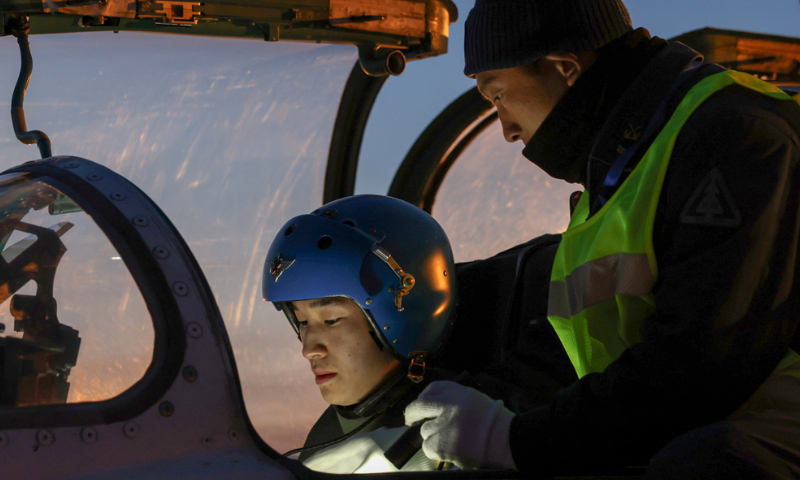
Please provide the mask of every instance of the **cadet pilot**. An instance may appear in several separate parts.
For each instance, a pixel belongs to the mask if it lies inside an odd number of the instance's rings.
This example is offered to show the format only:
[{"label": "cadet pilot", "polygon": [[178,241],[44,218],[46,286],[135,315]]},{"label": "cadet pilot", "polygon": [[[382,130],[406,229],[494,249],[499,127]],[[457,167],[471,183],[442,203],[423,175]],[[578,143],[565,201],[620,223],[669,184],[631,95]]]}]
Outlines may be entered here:
[{"label": "cadet pilot", "polygon": [[[404,432],[403,410],[433,378],[431,365],[451,329],[457,298],[453,258],[447,235],[432,217],[417,207],[390,197],[363,195],[334,201],[309,214],[293,218],[279,231],[269,250],[263,278],[263,297],[283,310],[302,343],[302,354],[308,360],[311,372],[323,398],[330,405],[310,431],[299,458],[310,468],[333,473],[388,471],[397,470],[382,454]],[[402,470],[432,470],[438,462],[430,460],[420,450]]]}]

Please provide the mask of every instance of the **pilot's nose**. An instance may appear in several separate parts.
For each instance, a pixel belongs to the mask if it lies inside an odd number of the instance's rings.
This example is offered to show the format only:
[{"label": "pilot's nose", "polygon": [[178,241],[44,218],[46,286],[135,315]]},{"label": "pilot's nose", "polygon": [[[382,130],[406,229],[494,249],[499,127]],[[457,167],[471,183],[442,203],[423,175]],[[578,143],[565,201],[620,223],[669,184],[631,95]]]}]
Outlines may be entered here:
[{"label": "pilot's nose", "polygon": [[301,339],[303,347],[302,352],[303,356],[308,359],[320,359],[327,356],[327,348],[321,336],[312,331],[307,331],[305,335],[303,335]]},{"label": "pilot's nose", "polygon": [[502,126],[504,138],[510,143],[514,143],[522,138],[522,129],[516,122],[511,119],[498,108],[498,116],[500,120]]}]

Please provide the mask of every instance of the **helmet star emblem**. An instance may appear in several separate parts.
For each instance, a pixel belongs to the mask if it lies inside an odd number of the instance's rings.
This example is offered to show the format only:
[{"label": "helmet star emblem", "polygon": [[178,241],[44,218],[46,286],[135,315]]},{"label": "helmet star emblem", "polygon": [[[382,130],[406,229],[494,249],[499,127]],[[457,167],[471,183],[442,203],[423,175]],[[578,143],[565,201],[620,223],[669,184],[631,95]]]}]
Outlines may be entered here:
[{"label": "helmet star emblem", "polygon": [[283,273],[287,269],[292,266],[296,259],[283,259],[282,254],[278,254],[270,263],[270,273],[273,277],[276,282]]}]

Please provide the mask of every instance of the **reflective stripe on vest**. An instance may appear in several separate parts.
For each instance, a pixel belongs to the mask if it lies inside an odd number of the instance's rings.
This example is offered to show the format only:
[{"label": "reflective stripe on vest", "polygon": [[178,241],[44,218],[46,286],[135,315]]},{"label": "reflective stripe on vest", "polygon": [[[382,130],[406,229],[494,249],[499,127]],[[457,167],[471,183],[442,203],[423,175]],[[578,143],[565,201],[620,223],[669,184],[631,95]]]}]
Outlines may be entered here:
[{"label": "reflective stripe on vest", "polygon": [[775,98],[800,103],[800,96],[793,99],[775,87],[746,74],[729,71],[712,75],[702,80],[687,93],[667,123],[630,175],[603,207],[591,218],[587,219],[589,211],[589,195],[582,195],[559,246],[551,275],[548,309],[548,317],[560,339],[579,377],[592,372],[601,372],[627,348],[640,342],[641,323],[656,311],[652,292],[658,273],[652,238],[655,213],[669,160],[680,130],[695,110],[714,93],[734,83]]}]

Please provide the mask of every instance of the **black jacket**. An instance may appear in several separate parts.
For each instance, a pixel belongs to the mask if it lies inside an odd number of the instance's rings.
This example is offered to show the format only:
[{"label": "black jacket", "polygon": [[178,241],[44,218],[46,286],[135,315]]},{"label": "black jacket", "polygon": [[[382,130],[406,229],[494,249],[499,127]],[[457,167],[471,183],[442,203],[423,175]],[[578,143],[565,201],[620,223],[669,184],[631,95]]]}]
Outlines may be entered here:
[{"label": "black jacket", "polygon": [[[516,416],[511,426],[511,449],[518,470],[541,474],[592,472],[628,465],[644,465],[666,442],[691,429],[722,420],[742,404],[770,374],[789,348],[800,320],[800,279],[798,275],[797,248],[800,241],[800,110],[795,103],[770,99],[738,86],[730,86],[711,97],[688,119],[677,140],[659,202],[653,237],[659,272],[654,291],[657,312],[642,324],[641,343],[628,349],[602,373],[589,374],[557,393],[550,404]],[[622,51],[604,57],[589,69],[555,108],[523,152],[546,170],[558,151],[558,161],[572,162],[592,201],[592,214],[599,209],[598,188],[619,152],[632,145],[682,71],[698,54],[682,45],[649,38],[645,31],[637,31]],[[692,223],[690,218],[697,207],[698,190],[710,175],[719,175],[728,190],[719,197],[728,222]],[[629,172],[641,157],[642,149],[627,168]],[[716,71],[709,66],[696,80]],[[562,129],[577,122],[584,128]]]},{"label": "black jacket", "polygon": [[521,413],[549,403],[557,391],[575,381],[577,377],[568,357],[547,318],[548,285],[554,257],[560,240],[560,235],[545,235],[497,254],[490,258],[456,265],[459,299],[455,322],[451,335],[439,357],[439,365],[454,371],[468,371],[480,385],[479,389],[496,399],[502,399],[507,407],[515,413]]}]

